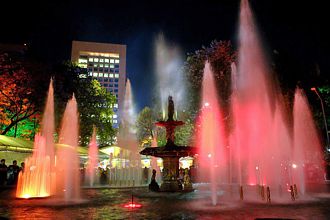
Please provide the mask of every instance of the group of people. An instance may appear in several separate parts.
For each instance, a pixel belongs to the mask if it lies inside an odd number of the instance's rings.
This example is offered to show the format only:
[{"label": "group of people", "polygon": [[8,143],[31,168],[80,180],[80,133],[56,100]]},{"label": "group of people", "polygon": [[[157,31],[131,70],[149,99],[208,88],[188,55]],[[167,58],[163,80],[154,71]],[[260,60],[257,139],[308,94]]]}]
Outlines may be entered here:
[{"label": "group of people", "polygon": [[1,159],[0,168],[0,187],[2,186],[11,185],[15,185],[17,184],[19,172],[24,171],[24,170],[25,165],[23,161],[21,164],[21,167],[18,166],[16,160],[13,161],[12,165],[7,166],[6,163],[5,159]]}]

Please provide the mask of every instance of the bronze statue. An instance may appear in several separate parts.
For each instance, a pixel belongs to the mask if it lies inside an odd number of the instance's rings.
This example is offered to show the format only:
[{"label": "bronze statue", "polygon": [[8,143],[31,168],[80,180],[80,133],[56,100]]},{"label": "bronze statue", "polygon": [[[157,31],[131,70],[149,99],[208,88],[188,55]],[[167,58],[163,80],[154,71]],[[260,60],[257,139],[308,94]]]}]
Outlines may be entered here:
[{"label": "bronze statue", "polygon": [[174,109],[174,103],[171,95],[170,97],[169,95],[168,100],[168,121],[173,121]]}]

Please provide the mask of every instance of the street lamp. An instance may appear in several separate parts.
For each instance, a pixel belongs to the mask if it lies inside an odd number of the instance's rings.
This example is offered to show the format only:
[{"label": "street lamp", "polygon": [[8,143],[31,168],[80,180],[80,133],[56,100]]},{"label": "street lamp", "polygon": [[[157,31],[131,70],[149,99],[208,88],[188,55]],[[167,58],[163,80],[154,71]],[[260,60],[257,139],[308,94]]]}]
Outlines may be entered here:
[{"label": "street lamp", "polygon": [[323,115],[324,122],[326,131],[327,143],[327,151],[330,151],[329,139],[329,135],[328,130],[326,118],[324,108],[323,101],[318,92],[316,88],[314,86],[313,88],[312,86],[311,91],[314,91],[320,100],[321,104],[322,111]]}]

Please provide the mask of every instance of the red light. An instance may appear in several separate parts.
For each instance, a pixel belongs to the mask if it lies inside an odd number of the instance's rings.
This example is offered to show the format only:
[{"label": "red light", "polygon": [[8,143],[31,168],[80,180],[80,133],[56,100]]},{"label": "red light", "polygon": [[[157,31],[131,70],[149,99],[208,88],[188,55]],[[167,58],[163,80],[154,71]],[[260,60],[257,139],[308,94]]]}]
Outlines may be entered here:
[{"label": "red light", "polygon": [[311,91],[316,91],[316,89],[317,88],[313,87],[312,86]]},{"label": "red light", "polygon": [[143,206],[141,204],[133,203],[128,203],[130,204],[125,204],[124,207],[127,208],[140,208]]}]

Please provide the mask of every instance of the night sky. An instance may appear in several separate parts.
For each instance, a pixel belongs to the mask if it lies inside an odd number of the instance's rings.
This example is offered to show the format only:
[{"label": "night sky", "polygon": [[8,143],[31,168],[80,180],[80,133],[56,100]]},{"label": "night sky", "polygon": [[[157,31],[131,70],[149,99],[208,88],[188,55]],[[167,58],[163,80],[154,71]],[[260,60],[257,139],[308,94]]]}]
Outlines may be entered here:
[{"label": "night sky", "polygon": [[[38,60],[51,64],[70,59],[72,40],[127,44],[127,70],[128,76],[131,80],[134,94],[139,109],[149,104],[154,90],[153,71],[154,59],[153,52],[154,40],[161,31],[167,40],[172,44],[179,46],[185,54],[209,45],[212,40],[231,40],[235,46],[239,7],[239,1],[235,0],[201,1],[196,2],[180,0],[172,1],[126,1],[122,0],[114,1],[18,1],[12,0],[1,6],[0,21],[1,28],[0,43],[27,43]],[[282,61],[281,69],[283,75],[292,85],[300,80],[313,84],[313,80],[307,80],[312,77],[317,64],[324,78],[329,78],[330,62],[330,39],[329,28],[330,14],[324,2],[317,0],[301,3],[306,1],[284,0],[250,0],[263,39],[265,40],[268,52],[272,59]]]}]

